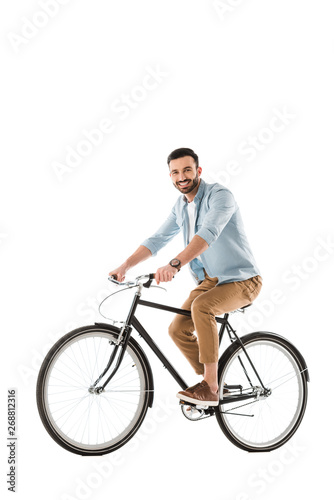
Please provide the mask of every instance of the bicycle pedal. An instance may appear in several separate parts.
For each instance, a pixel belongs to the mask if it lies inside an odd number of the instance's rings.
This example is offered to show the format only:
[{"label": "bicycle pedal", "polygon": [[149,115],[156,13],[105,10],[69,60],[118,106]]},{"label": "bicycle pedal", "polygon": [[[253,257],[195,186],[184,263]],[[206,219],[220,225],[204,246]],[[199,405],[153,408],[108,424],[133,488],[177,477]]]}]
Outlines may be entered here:
[{"label": "bicycle pedal", "polygon": [[179,403],[181,406],[185,406],[190,407],[196,409],[197,407],[197,405],[193,403],[187,402],[189,401],[180,400]]},{"label": "bicycle pedal", "polygon": [[194,408],[197,406],[195,404],[191,403],[188,402],[183,400],[179,400],[179,404],[182,405],[187,405],[191,407],[195,407]]}]

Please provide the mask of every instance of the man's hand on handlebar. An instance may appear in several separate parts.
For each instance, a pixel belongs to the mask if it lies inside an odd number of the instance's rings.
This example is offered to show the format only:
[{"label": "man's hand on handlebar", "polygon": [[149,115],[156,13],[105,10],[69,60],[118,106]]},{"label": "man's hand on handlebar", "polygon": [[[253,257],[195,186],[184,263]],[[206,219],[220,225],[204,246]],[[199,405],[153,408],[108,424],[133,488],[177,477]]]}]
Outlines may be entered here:
[{"label": "man's hand on handlebar", "polygon": [[126,274],[129,269],[129,268],[124,265],[122,265],[117,268],[109,273],[109,276],[113,276],[112,275],[116,276],[116,280],[120,282],[123,282]]},{"label": "man's hand on handlebar", "polygon": [[[169,264],[165,266],[160,268],[156,272],[154,277],[158,286],[162,282],[166,282],[171,281],[178,271],[179,270]],[[120,282],[124,282],[126,273],[130,268],[124,265],[122,265],[110,272],[109,271],[109,276],[113,276],[116,280]]]},{"label": "man's hand on handlebar", "polygon": [[178,273],[178,269],[169,264],[165,266],[158,269],[155,274],[155,279],[158,285],[159,285],[160,282],[166,282],[171,281],[174,276]]}]

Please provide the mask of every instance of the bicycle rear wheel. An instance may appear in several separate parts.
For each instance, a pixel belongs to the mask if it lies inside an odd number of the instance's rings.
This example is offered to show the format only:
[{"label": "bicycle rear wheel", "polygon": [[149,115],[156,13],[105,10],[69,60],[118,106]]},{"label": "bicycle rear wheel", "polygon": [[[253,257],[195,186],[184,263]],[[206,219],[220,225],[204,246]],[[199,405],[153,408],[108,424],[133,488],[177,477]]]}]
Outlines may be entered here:
[{"label": "bicycle rear wheel", "polygon": [[[242,341],[246,351],[254,365],[267,391],[263,389],[248,359],[239,343],[232,344],[226,352],[219,371],[220,398],[223,399],[223,392],[224,382],[231,387],[230,391],[232,396],[216,409],[216,417],[222,430],[231,442],[240,448],[249,451],[271,451],[283,445],[295,433],[301,422],[305,411],[307,400],[307,371],[298,352],[286,339],[271,333],[261,332],[245,336]],[[252,397],[238,402],[233,402],[233,397],[241,394]]]},{"label": "bicycle rear wheel", "polygon": [[138,344],[130,338],[120,367],[103,392],[99,394],[92,390],[92,386],[106,367],[115,346],[115,337],[110,331],[94,326],[88,326],[73,331],[66,335],[53,346],[42,364],[37,383],[37,403],[41,419],[50,436],[61,446],[73,453],[84,455],[100,455],[111,452],[123,445],[133,436],[140,426],[146,414],[149,401],[149,369]]}]

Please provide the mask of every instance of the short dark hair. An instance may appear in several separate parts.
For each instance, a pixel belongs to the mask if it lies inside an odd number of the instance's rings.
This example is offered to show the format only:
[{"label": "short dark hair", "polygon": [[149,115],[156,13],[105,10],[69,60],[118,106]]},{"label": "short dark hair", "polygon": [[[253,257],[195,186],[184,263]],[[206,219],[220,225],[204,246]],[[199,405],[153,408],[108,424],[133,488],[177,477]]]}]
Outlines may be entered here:
[{"label": "short dark hair", "polygon": [[170,153],[167,159],[168,167],[169,165],[171,160],[172,160],[187,156],[190,156],[195,160],[196,168],[197,169],[199,165],[198,161],[198,157],[197,155],[192,149],[188,148],[179,148],[177,149],[176,149]]}]

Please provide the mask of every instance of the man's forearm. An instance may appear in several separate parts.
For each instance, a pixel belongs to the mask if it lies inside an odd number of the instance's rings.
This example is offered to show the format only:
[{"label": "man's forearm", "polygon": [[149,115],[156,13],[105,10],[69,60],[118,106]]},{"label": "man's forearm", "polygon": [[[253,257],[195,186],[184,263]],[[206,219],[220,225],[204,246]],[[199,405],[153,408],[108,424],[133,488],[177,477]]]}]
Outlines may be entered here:
[{"label": "man's forearm", "polygon": [[115,269],[108,274],[111,276],[115,276],[118,281],[124,281],[127,271],[132,267],[148,258],[152,255],[151,251],[146,247],[144,245],[140,245],[136,251],[120,266]]},{"label": "man's forearm", "polygon": [[204,239],[197,235],[195,235],[191,241],[183,251],[178,254],[175,258],[180,260],[182,266],[183,266],[204,252],[209,246],[207,242]]},{"label": "man's forearm", "polygon": [[[175,257],[177,259],[181,262],[181,266],[183,266],[204,252],[209,246],[207,242],[204,239],[197,235],[196,234],[186,248]],[[155,274],[155,278],[157,283],[171,281],[173,277],[177,272],[177,269],[168,264],[163,267],[158,269]]]},{"label": "man's forearm", "polygon": [[152,254],[150,250],[145,246],[141,244],[138,248],[125,262],[126,267],[131,268],[135,266],[139,263],[149,258]]}]

